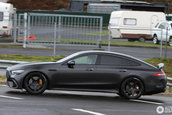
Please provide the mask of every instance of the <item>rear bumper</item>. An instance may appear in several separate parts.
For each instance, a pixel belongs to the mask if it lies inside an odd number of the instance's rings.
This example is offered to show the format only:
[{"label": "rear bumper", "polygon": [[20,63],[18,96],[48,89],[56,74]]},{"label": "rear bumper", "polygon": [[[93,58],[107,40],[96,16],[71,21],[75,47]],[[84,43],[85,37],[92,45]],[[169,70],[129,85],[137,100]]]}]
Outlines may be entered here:
[{"label": "rear bumper", "polygon": [[9,71],[6,71],[6,81],[7,85],[11,88],[20,89],[22,89],[22,79],[23,81],[22,77],[19,76],[13,77],[12,78]]},{"label": "rear bumper", "polygon": [[161,93],[166,91],[167,80],[166,77],[160,77],[153,80],[149,81],[148,82],[145,89],[145,93],[143,94],[148,95],[146,94],[150,95],[148,94],[152,95],[151,94]]}]

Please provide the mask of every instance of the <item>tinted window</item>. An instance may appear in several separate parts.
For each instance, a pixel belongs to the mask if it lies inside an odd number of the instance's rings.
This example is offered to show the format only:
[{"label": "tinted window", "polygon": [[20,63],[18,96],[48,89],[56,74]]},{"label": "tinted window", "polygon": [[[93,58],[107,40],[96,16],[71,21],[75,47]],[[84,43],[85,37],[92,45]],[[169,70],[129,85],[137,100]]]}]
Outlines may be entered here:
[{"label": "tinted window", "polygon": [[98,55],[89,55],[85,56],[82,56],[74,59],[76,65],[77,64],[96,64],[97,56]]},{"label": "tinted window", "polygon": [[3,12],[0,12],[0,21],[3,21]]},{"label": "tinted window", "polygon": [[122,66],[139,66],[140,64],[136,62],[120,57],[110,56],[101,56],[101,59],[100,64],[103,65],[107,65]]}]

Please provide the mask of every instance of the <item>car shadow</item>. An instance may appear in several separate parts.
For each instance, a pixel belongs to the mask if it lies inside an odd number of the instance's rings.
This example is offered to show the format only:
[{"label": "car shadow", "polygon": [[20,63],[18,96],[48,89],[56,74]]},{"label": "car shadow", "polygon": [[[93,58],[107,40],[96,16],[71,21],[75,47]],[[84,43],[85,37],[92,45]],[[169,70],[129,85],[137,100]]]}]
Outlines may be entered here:
[{"label": "car shadow", "polygon": [[76,100],[80,100],[95,101],[99,101],[104,102],[102,101],[109,102],[123,102],[138,103],[142,103],[138,101],[140,100],[141,101],[148,101],[158,103],[162,103],[163,105],[164,101],[161,100],[156,98],[157,99],[151,98],[149,99],[146,95],[146,98],[145,99],[143,95],[142,97],[138,99],[137,98],[138,102],[134,100],[134,101],[131,99],[126,99],[119,96],[117,94],[109,93],[86,92],[66,91],[47,91],[42,94],[36,95],[32,95],[26,92],[27,91],[15,90],[11,90],[13,91],[8,91],[5,93],[13,96],[19,96],[25,98],[34,98],[43,99],[41,98],[48,99],[58,99],[56,98],[61,99]]}]

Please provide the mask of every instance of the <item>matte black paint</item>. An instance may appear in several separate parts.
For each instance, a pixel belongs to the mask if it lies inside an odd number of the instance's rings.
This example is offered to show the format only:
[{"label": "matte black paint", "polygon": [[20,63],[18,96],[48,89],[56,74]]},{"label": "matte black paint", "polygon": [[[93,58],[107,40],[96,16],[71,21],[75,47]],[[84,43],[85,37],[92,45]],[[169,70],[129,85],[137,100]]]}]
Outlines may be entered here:
[{"label": "matte black paint", "polygon": [[[52,89],[59,88],[71,90],[78,90],[99,91],[107,91],[114,92],[118,93],[121,86],[122,81],[130,77],[135,77],[141,80],[144,85],[144,94],[152,94],[157,93],[164,92],[166,87],[166,76],[159,76],[161,77],[153,76],[157,73],[163,73],[163,71],[158,69],[155,67],[140,60],[130,56],[123,54],[111,52],[101,51],[85,51],[77,53],[75,56],[61,62],[51,62],[31,63],[21,64],[17,65],[7,68],[7,83],[9,84],[10,81],[15,81],[16,87],[11,87],[14,88],[20,89],[24,88],[23,86],[23,82],[25,78],[29,73],[34,72],[39,72],[45,75],[47,79],[48,83],[48,85],[47,89]],[[99,58],[103,55],[112,56],[116,56],[120,58],[124,58],[131,61],[135,62],[139,65],[135,66],[122,66],[104,65],[100,65],[101,58]],[[78,65],[76,64],[71,67],[67,63],[75,58],[86,55],[91,55],[89,54],[94,54],[99,55],[97,59],[96,64],[92,65]],[[12,76],[11,73],[12,70],[24,70],[23,74]]]}]

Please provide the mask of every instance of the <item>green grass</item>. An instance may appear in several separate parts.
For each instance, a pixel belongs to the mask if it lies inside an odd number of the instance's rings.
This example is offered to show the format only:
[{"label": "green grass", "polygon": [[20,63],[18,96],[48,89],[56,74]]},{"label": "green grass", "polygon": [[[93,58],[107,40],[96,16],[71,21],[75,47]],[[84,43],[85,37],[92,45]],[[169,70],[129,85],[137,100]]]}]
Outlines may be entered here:
[{"label": "green grass", "polygon": [[0,55],[0,60],[10,60],[21,61],[36,62],[43,62],[54,61],[54,62],[60,59],[64,58],[64,56],[58,56],[54,57],[46,56],[33,56],[19,55]]},{"label": "green grass", "polygon": [[172,77],[172,59],[167,58],[163,59],[157,58],[151,58],[153,59],[144,60],[147,62],[153,65],[157,66],[157,64],[162,63],[166,64],[165,65],[163,68],[163,69],[168,77]]},{"label": "green grass", "polygon": [[0,48],[22,48],[22,46],[20,45],[16,45],[10,44],[12,45],[0,45]]},{"label": "green grass", "polygon": [[[86,33],[86,35],[99,35],[101,33],[99,31],[97,32]],[[108,30],[104,30],[103,32],[102,30],[102,35],[104,36],[108,36],[109,32]]]},{"label": "green grass", "polygon": [[5,82],[6,77],[4,76],[0,76],[0,83],[3,82]]},{"label": "green grass", "polygon": [[[137,42],[136,40],[136,42],[120,41],[111,41],[111,46],[124,46],[139,47],[147,47],[160,48],[160,45],[158,45],[151,43]],[[81,43],[86,44],[95,44],[98,42],[95,40],[84,40],[70,39],[66,39],[62,38],[61,41],[61,43],[68,43],[79,44],[83,44]],[[50,38],[40,38],[37,40],[35,41],[44,41],[53,42],[54,40]],[[101,44],[104,45],[108,45],[108,40],[104,41],[102,41]],[[168,48],[172,49],[172,48],[171,46],[167,46],[167,48]],[[163,49],[165,46],[166,45],[163,45]],[[58,41],[58,38],[55,40]],[[94,34],[93,32],[92,34]],[[106,31],[105,32],[106,34]]]}]

